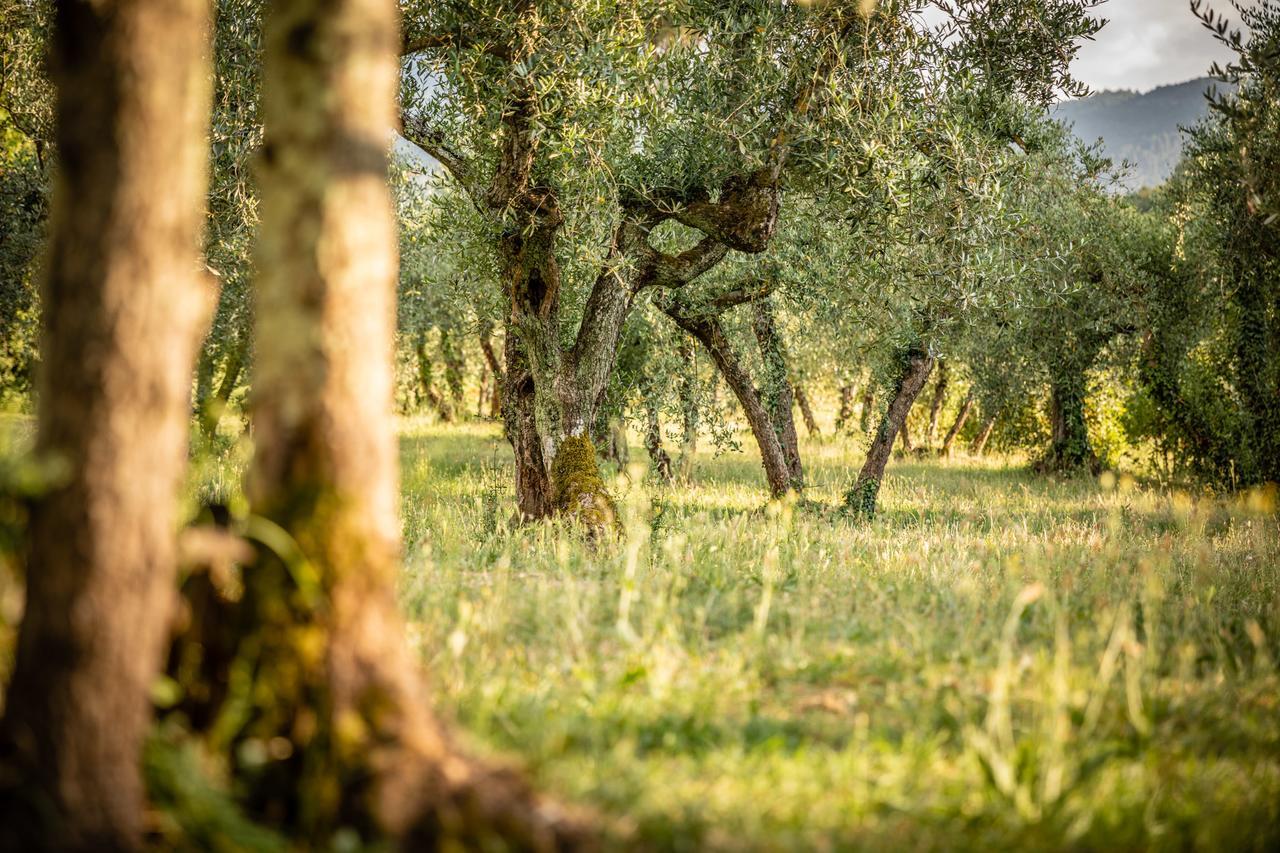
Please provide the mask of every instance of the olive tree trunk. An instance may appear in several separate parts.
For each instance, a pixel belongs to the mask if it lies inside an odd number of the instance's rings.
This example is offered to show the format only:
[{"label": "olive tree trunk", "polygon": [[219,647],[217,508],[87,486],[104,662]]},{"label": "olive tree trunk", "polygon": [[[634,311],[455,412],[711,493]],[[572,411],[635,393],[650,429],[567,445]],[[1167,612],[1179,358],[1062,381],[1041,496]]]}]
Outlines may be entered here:
[{"label": "olive tree trunk", "polygon": [[949,456],[956,440],[971,413],[974,403],[974,392],[972,387],[966,395],[956,418],[946,436],[940,451],[940,455]]},{"label": "olive tree trunk", "polygon": [[820,435],[820,429],[807,394],[802,385],[794,384],[795,399],[805,423],[807,434],[811,437],[816,437]]},{"label": "olive tree trunk", "polygon": [[868,449],[867,458],[854,484],[845,495],[845,506],[858,515],[869,518],[875,514],[880,486],[898,431],[904,428],[908,414],[924,386],[934,365],[934,359],[922,348],[917,346],[906,349],[901,355],[901,366],[892,393],[891,401],[881,420],[875,436]]},{"label": "olive tree trunk", "polygon": [[238,657],[256,685],[245,694],[228,754],[244,809],[283,829],[303,848],[330,848],[338,830],[357,832],[361,846],[392,838],[408,849],[551,849],[572,844],[564,818],[535,798],[515,775],[496,772],[458,754],[428,707],[429,696],[394,602],[401,528],[397,504],[397,450],[392,413],[396,233],[386,179],[388,134],[394,118],[398,39],[395,0],[280,0],[272,5],[265,27],[263,103],[265,142],[260,180],[262,213],[256,312],[258,341],[252,410],[257,433],[248,490],[254,513],[289,535],[259,548],[258,563],[245,572],[243,596],[237,605]]},{"label": "olive tree trunk", "polygon": [[997,420],[997,414],[992,414],[986,421],[972,446],[971,451],[974,455],[979,455],[983,454],[995,427]]},{"label": "olive tree trunk", "polygon": [[701,343],[711,356],[719,372],[730,387],[741,406],[759,448],[769,490],[774,497],[781,497],[798,486],[792,482],[792,473],[773,421],[748,373],[735,352],[716,315],[686,314],[667,306],[662,309],[683,329]]},{"label": "olive tree trunk", "polygon": [[853,422],[856,388],[852,383],[839,386],[839,407],[835,427],[837,433],[849,431]]},{"label": "olive tree trunk", "polygon": [[186,462],[195,354],[213,307],[213,283],[202,280],[197,264],[207,186],[207,127],[210,99],[208,0],[68,0],[57,5],[51,69],[55,84],[59,162],[43,296],[43,337],[36,453],[49,464],[57,482],[31,506],[26,557],[26,601],[0,733],[0,848],[110,850],[140,847],[145,812],[139,750],[150,720],[148,691],[159,667],[176,576],[177,495]]},{"label": "olive tree trunk", "polygon": [[753,327],[765,373],[762,398],[785,458],[789,474],[791,488],[799,492],[803,484],[803,472],[798,445],[798,437],[793,413],[795,398],[789,378],[783,346],[771,298],[765,297],[752,301]]},{"label": "olive tree trunk", "polygon": [[1040,465],[1047,470],[1067,471],[1077,469],[1095,469],[1099,465],[1090,443],[1084,411],[1086,391],[1086,375],[1084,370],[1065,365],[1052,375],[1050,383],[1050,411],[1051,445],[1046,457]]},{"label": "olive tree trunk", "polygon": [[949,369],[946,361],[940,359],[937,363],[937,375],[930,407],[929,424],[926,439],[926,445],[931,448],[934,444],[937,434],[939,421],[942,409],[945,402],[949,384]]}]

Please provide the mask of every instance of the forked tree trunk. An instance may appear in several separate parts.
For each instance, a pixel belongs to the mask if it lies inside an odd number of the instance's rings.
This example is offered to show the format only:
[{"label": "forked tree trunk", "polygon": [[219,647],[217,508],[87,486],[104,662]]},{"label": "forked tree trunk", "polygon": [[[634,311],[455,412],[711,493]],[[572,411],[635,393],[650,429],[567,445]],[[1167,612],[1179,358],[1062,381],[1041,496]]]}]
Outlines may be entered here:
[{"label": "forked tree trunk", "polygon": [[974,403],[974,392],[972,387],[966,395],[956,419],[946,436],[939,454],[946,456],[950,455],[955,441],[966,422],[972,410]]},{"label": "forked tree trunk", "polygon": [[711,356],[719,371],[741,405],[759,449],[769,489],[773,496],[781,497],[794,488],[789,467],[773,423],[758,392],[740,361],[717,318],[712,315],[688,315],[677,312],[667,312],[677,324],[701,343]]},{"label": "forked tree trunk", "polygon": [[867,458],[856,481],[845,495],[845,506],[857,515],[869,518],[875,514],[880,486],[898,431],[904,427],[908,413],[923,388],[934,365],[934,359],[923,349],[917,346],[909,348],[902,353],[900,370],[893,391],[893,396],[868,450]]},{"label": "forked tree trunk", "polygon": [[983,454],[995,427],[997,419],[997,414],[992,414],[986,421],[972,447],[971,452],[975,455],[979,455]]},{"label": "forked tree trunk", "polygon": [[784,351],[771,299],[767,297],[752,301],[753,327],[765,373],[761,396],[786,460],[791,488],[799,492],[803,485],[803,473],[794,418],[794,396],[788,373]]},{"label": "forked tree trunk", "polygon": [[[361,846],[391,838],[411,849],[515,847],[546,850],[569,841],[564,825],[512,775],[495,773],[458,754],[428,708],[428,696],[395,604],[400,525],[397,507],[397,449],[391,412],[396,236],[386,176],[387,131],[394,119],[398,37],[395,0],[280,0],[272,5],[265,27],[263,105],[266,138],[260,178],[262,207],[254,394],[255,452],[248,488],[254,514],[279,526],[297,546],[260,548],[257,564],[244,573],[238,619],[241,661],[254,680],[228,755],[246,811],[281,828],[302,848],[328,848],[339,829],[357,832]],[[267,753],[247,749],[254,744],[273,744]]]},{"label": "forked tree trunk", "polygon": [[52,69],[55,84],[59,162],[42,303],[43,337],[36,455],[49,461],[57,479],[30,508],[26,562],[26,604],[0,730],[0,850],[121,850],[141,846],[145,797],[140,772],[140,748],[150,720],[149,690],[159,667],[176,577],[177,496],[185,466],[195,354],[211,312],[214,290],[196,271],[207,182],[207,128],[210,100],[208,0],[65,2],[57,3]]},{"label": "forked tree trunk", "polygon": [[808,397],[802,385],[796,384],[794,387],[796,401],[799,407],[806,426],[807,434],[811,437],[816,437],[820,435],[820,429]]},{"label": "forked tree trunk", "polygon": [[926,440],[926,444],[929,448],[933,447],[937,434],[939,418],[945,401],[949,383],[949,369],[946,361],[940,359],[937,363],[937,377],[930,407],[929,425]]}]

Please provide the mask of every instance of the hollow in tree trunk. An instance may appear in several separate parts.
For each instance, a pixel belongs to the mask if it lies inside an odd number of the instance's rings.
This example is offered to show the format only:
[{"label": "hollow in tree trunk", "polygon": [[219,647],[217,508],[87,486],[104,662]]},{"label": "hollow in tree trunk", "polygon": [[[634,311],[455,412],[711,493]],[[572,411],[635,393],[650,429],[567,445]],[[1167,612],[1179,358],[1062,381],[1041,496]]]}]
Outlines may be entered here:
[{"label": "hollow in tree trunk", "polygon": [[859,516],[870,518],[875,514],[880,486],[898,431],[904,428],[909,411],[923,388],[933,367],[934,360],[921,346],[909,347],[901,354],[900,367],[889,406],[881,420],[875,436],[868,449],[867,458],[854,484],[845,495],[845,507]]},{"label": "hollow in tree trunk", "polygon": [[194,360],[213,306],[214,289],[197,271],[205,199],[209,97],[209,9],[206,0],[66,2],[56,4],[51,70],[55,86],[59,159],[42,299],[43,338],[35,454],[48,462],[54,480],[30,508],[26,554],[26,603],[0,729],[0,850],[121,850],[141,846],[145,801],[139,750],[150,721],[148,692],[159,667],[176,576],[177,497],[186,462]]},{"label": "hollow in tree trunk", "polygon": [[248,532],[265,531],[255,565],[243,574],[243,593],[231,616],[214,627],[233,633],[240,670],[252,675],[230,727],[218,726],[241,805],[250,815],[285,832],[300,848],[329,848],[339,829],[358,834],[358,847],[391,841],[408,849],[551,849],[573,845],[572,828],[510,773],[496,772],[458,753],[427,705],[429,696],[395,605],[401,527],[397,505],[397,448],[392,411],[396,232],[386,178],[387,128],[393,123],[398,39],[395,0],[280,0],[272,5],[265,24],[263,102],[265,141],[260,178],[262,220],[259,239],[254,390],[255,452],[247,487],[254,514]]},{"label": "hollow in tree trunk", "polygon": [[974,403],[974,390],[970,388],[962,404],[959,412],[952,426],[945,437],[940,453],[944,456],[949,456],[952,450],[955,441],[966,422],[972,410]]}]

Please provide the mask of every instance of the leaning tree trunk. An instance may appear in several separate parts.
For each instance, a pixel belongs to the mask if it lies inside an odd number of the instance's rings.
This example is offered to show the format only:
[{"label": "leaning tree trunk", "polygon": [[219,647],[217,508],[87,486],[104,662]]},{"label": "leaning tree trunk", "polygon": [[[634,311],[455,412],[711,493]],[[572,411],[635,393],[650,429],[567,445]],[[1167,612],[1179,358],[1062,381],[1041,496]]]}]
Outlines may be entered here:
[{"label": "leaning tree trunk", "polygon": [[947,361],[939,359],[937,363],[937,377],[930,407],[929,425],[926,440],[927,447],[933,447],[937,434],[938,425],[942,409],[945,401],[949,383],[949,371]]},{"label": "leaning tree trunk", "polygon": [[858,515],[869,518],[875,514],[880,486],[897,432],[905,426],[907,415],[924,386],[934,365],[934,359],[923,349],[917,346],[906,349],[901,356],[901,367],[890,404],[881,421],[875,436],[868,450],[867,458],[854,484],[845,495],[845,506]]},{"label": "leaning tree trunk", "polygon": [[753,327],[765,373],[762,398],[786,460],[792,489],[799,491],[803,484],[803,473],[794,418],[794,396],[787,369],[785,356],[771,299],[767,297],[752,301]]},{"label": "leaning tree trunk", "polygon": [[995,427],[997,419],[997,414],[992,414],[985,423],[971,448],[971,453],[975,455],[979,455],[983,454]]},{"label": "leaning tree trunk", "polygon": [[410,849],[551,849],[565,842],[565,826],[512,775],[492,772],[459,755],[428,708],[428,695],[394,603],[401,527],[397,509],[397,450],[392,413],[396,233],[386,178],[386,153],[398,72],[395,0],[280,0],[272,5],[265,27],[263,101],[265,144],[260,179],[262,209],[254,392],[255,452],[247,488],[255,516],[282,530],[243,576],[243,595],[236,606],[240,668],[255,680],[242,695],[228,756],[242,805],[255,818],[279,826],[301,848],[329,848],[340,831],[357,833],[357,846],[376,845],[389,838]]},{"label": "leaning tree trunk", "polygon": [[136,849],[142,842],[145,799],[138,754],[150,720],[148,693],[159,666],[176,575],[177,498],[186,458],[195,353],[213,307],[213,283],[202,281],[197,265],[207,181],[206,133],[209,110],[209,10],[206,0],[70,0],[57,4],[51,68],[55,84],[59,161],[43,295],[43,337],[36,455],[49,461],[55,479],[30,508],[26,562],[26,602],[0,735],[0,849]]},{"label": "leaning tree trunk", "polygon": [[1084,404],[1086,393],[1086,376],[1083,369],[1074,368],[1068,365],[1051,377],[1050,417],[1051,433],[1051,445],[1047,456],[1040,465],[1047,470],[1064,471],[1079,469],[1095,469],[1099,464],[1090,444],[1084,412]]},{"label": "leaning tree trunk", "polygon": [[955,441],[966,422],[972,410],[974,403],[974,392],[972,387],[966,395],[956,419],[947,434],[939,455],[949,456],[952,450]]},{"label": "leaning tree trunk", "polygon": [[807,434],[811,437],[816,437],[820,435],[820,429],[808,397],[802,385],[796,384],[794,390],[796,402],[800,410],[806,426]]},{"label": "leaning tree trunk", "polygon": [[759,449],[769,489],[773,497],[780,497],[795,489],[798,484],[793,484],[791,471],[773,422],[758,392],[736,354],[719,321],[714,315],[698,315],[684,314],[667,306],[663,309],[683,329],[700,342],[709,354],[741,405]]}]

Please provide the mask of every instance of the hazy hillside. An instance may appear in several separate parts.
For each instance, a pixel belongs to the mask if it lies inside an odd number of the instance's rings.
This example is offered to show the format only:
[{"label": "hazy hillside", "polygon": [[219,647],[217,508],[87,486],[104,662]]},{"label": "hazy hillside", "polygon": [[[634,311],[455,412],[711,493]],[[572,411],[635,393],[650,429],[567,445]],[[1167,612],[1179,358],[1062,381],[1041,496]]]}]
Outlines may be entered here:
[{"label": "hazy hillside", "polygon": [[1134,164],[1127,183],[1131,189],[1161,184],[1169,175],[1179,160],[1182,142],[1179,128],[1195,124],[1209,109],[1204,93],[1211,87],[1221,85],[1207,77],[1184,83],[1160,87],[1144,94],[1131,91],[1105,91],[1081,100],[1065,102],[1055,108],[1055,116],[1073,126],[1077,135],[1085,141],[1105,140],[1105,152],[1117,162],[1128,160]]}]

